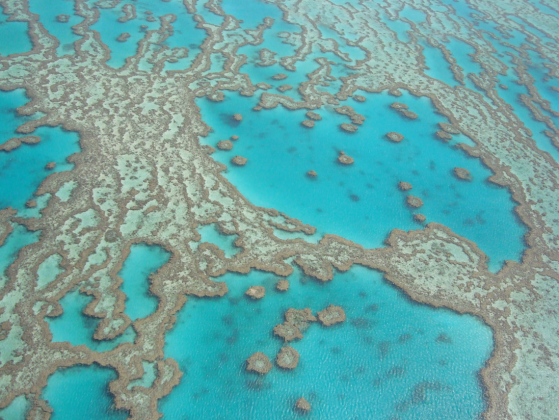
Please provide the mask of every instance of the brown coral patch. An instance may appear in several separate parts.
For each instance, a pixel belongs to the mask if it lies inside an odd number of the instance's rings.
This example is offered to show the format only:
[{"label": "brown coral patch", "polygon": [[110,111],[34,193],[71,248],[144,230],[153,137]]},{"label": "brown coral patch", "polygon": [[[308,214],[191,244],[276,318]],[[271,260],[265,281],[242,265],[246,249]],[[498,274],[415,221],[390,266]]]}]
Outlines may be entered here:
[{"label": "brown coral patch", "polygon": [[414,220],[420,223],[422,223],[426,221],[426,216],[425,216],[422,214],[417,214],[414,216]]},{"label": "brown coral patch", "polygon": [[287,369],[294,369],[297,367],[300,356],[298,352],[293,348],[289,346],[284,346],[286,347],[282,347],[276,358],[276,364],[282,368]]},{"label": "brown coral patch", "polygon": [[306,115],[309,119],[316,120],[320,120],[323,118],[319,114],[312,111],[308,111],[306,114]]},{"label": "brown coral patch", "polygon": [[231,161],[232,163],[238,166],[245,166],[248,160],[245,158],[241,156],[236,156],[231,159]]},{"label": "brown coral patch", "polygon": [[283,292],[288,290],[290,286],[290,284],[288,280],[282,279],[283,280],[279,280],[276,284],[276,289]]},{"label": "brown coral patch", "polygon": [[410,183],[402,181],[401,180],[398,184],[398,188],[402,191],[407,191],[412,189],[413,187]]},{"label": "brown coral patch", "polygon": [[470,173],[467,169],[459,167],[455,167],[453,171],[456,177],[462,180],[470,181],[472,178]]},{"label": "brown coral patch", "polygon": [[408,108],[409,107],[405,104],[397,102],[395,102],[390,105],[391,107],[392,108],[398,110],[407,110]]},{"label": "brown coral patch", "polygon": [[302,339],[303,336],[300,330],[292,323],[285,322],[282,324],[280,324],[274,327],[273,331],[276,336],[283,338],[286,343],[295,339]]},{"label": "brown coral patch", "polygon": [[333,305],[331,305],[324,310],[317,313],[319,321],[325,326],[330,326],[335,324],[344,322],[346,319],[345,311],[341,307]]},{"label": "brown coral patch", "polygon": [[396,132],[391,132],[386,134],[386,137],[393,142],[397,143],[401,142],[404,138],[405,137],[401,134]]},{"label": "brown coral patch", "polygon": [[357,131],[358,127],[352,124],[346,123],[342,123],[340,127],[345,131],[352,133],[356,131]]},{"label": "brown coral patch", "polygon": [[411,195],[407,197],[407,203],[410,207],[417,208],[418,208],[424,205],[423,201],[419,198]]},{"label": "brown coral patch", "polygon": [[295,405],[295,407],[296,409],[305,413],[310,411],[311,409],[310,403],[304,398],[302,397],[298,399]]},{"label": "brown coral patch", "polygon": [[262,286],[251,286],[244,294],[252,299],[260,299],[264,297],[265,295],[265,288]]},{"label": "brown coral patch", "polygon": [[246,371],[250,371],[255,372],[260,374],[264,374],[268,373],[271,369],[272,365],[268,357],[264,353],[260,352],[256,352],[247,359]]},{"label": "brown coral patch", "polygon": [[233,147],[233,143],[229,140],[224,140],[219,142],[218,141],[217,147],[218,149],[223,150],[231,150]]}]

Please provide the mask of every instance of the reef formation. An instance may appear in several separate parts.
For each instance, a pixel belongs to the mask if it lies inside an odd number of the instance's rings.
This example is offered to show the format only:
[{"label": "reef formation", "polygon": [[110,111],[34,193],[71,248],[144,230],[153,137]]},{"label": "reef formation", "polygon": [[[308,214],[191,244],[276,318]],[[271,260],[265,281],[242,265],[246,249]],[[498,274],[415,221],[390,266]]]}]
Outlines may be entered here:
[{"label": "reef formation", "polygon": [[[58,368],[96,363],[116,369],[119,377],[109,385],[116,407],[128,410],[132,419],[158,419],[157,402],[178,384],[183,374],[175,360],[162,357],[166,334],[189,296],[210,297],[226,295],[227,284],[213,280],[228,271],[242,273],[257,269],[287,277],[293,270],[288,258],[317,281],[331,281],[334,270],[347,270],[355,263],[383,271],[388,279],[417,301],[479,316],[494,330],[495,349],[481,375],[488,400],[485,419],[551,418],[559,409],[556,393],[559,339],[556,305],[559,294],[559,166],[548,152],[542,151],[507,103],[497,93],[497,78],[508,70],[473,24],[457,16],[453,7],[434,0],[371,2],[357,10],[354,5],[306,0],[268,0],[284,12],[284,21],[306,29],[288,40],[297,46],[295,55],[276,58],[273,52],[261,54],[261,67],[276,60],[290,72],[310,54],[312,44],[346,59],[337,42],[326,42],[316,22],[324,22],[343,39],[346,24],[366,57],[354,64],[355,74],[341,79],[336,95],[316,89],[327,79],[331,65],[327,59],[297,89],[302,99],[264,91],[240,69],[247,57],[237,51],[242,46],[259,44],[273,21],[266,17],[258,27],[246,32],[235,17],[224,13],[218,1],[184,0],[184,5],[208,35],[188,70],[165,71],[165,64],[184,57],[188,49],[164,45],[173,31],[174,15],[148,16],[149,21],[159,21],[159,29],[145,31],[134,55],[118,70],[105,65],[111,53],[92,26],[99,20],[99,10],[83,0],[75,0],[74,13],[83,20],[72,28],[78,37],[73,55],[57,56],[59,41],[46,30],[24,0],[0,0],[10,21],[26,22],[33,47],[29,52],[0,57],[0,90],[25,89],[31,101],[17,110],[20,115],[42,114],[18,127],[18,133],[28,135],[41,126],[59,126],[79,133],[82,152],[67,159],[75,165],[72,171],[49,174],[34,195],[51,195],[39,218],[18,218],[13,209],[0,209],[0,246],[18,223],[41,233],[39,241],[23,248],[6,272],[8,280],[2,287],[0,318],[2,340],[9,340],[13,349],[2,355],[0,370],[0,407],[5,407],[21,394],[32,404],[27,418],[47,419],[52,409],[40,396],[49,376]],[[508,261],[497,274],[488,271],[487,258],[475,244],[434,222],[415,232],[392,231],[383,249],[368,249],[335,235],[325,235],[317,245],[301,239],[283,240],[273,235],[274,227],[310,235],[316,230],[275,210],[252,206],[221,174],[226,168],[212,159],[198,141],[211,131],[202,121],[196,97],[223,100],[224,92],[236,91],[245,96],[260,95],[258,108],[263,111],[277,107],[314,110],[324,106],[338,106],[351,97],[360,102],[357,92],[401,94],[400,89],[430,100],[453,126],[441,126],[441,132],[465,134],[474,144],[458,146],[494,171],[490,181],[509,189],[518,205],[515,212],[529,229],[521,262]],[[152,276],[150,290],[160,303],[154,313],[133,323],[138,339],[103,353],[67,343],[53,343],[45,318],[62,314],[60,299],[74,288],[93,297],[84,314],[101,319],[94,338],[100,340],[116,338],[133,322],[124,312],[124,297],[117,274],[134,243],[158,244],[173,254],[169,262]],[[558,78],[557,18],[522,0],[487,1],[469,0],[470,5],[505,31],[516,31],[528,37],[532,43],[509,47],[520,55],[534,51],[545,58],[549,77]],[[410,25],[414,40],[421,39],[446,54],[457,88],[426,75],[421,44],[401,41],[380,17],[377,8],[394,20],[408,4],[427,15],[429,24]],[[552,119],[558,115],[539,91],[526,66],[516,62],[518,82],[527,88],[522,99],[537,120],[547,125],[546,135],[554,147],[559,147],[559,130]],[[215,222],[224,233],[238,235],[243,250],[229,259],[218,248],[202,244],[194,250],[187,244],[198,239],[197,226]],[[464,69],[453,62],[443,41],[455,36],[475,49],[472,58],[484,71],[465,80]],[[43,289],[36,288],[38,266],[54,253],[60,255],[63,273]],[[303,337],[299,327],[314,321],[296,311],[273,332],[288,341]],[[144,374],[142,361],[157,363],[157,378],[150,388],[128,386]],[[196,11],[204,7],[225,18],[220,25],[205,21]],[[6,152],[35,139],[24,137],[6,140],[0,147]],[[253,371],[268,371],[269,358],[254,355]],[[55,195],[66,183],[77,184],[67,201]],[[393,108],[409,119],[418,115],[400,106]],[[211,57],[224,56],[223,67],[216,71]],[[345,107],[342,113],[354,123],[360,119]],[[303,411],[311,409],[303,397],[295,405]],[[530,27],[536,27],[552,43],[532,34]],[[342,130],[356,132],[358,125],[342,123]],[[134,19],[135,11],[128,6],[123,19]],[[248,160],[237,155],[232,162],[243,166]],[[117,7],[118,0],[100,2],[105,7]],[[230,118],[238,125],[243,119],[239,113]],[[272,78],[280,81],[288,77],[283,73]],[[466,82],[474,83],[477,90],[466,88]],[[521,16],[524,26],[510,16]],[[69,20],[59,14],[60,24]]]}]

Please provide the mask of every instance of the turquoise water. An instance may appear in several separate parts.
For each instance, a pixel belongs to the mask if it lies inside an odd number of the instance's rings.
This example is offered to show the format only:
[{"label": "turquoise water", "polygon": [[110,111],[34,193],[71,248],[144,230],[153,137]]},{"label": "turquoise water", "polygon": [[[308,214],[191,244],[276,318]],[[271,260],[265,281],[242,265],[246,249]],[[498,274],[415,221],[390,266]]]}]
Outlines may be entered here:
[{"label": "turquoise water", "polygon": [[[177,360],[184,375],[179,385],[158,404],[165,419],[212,418],[299,418],[292,408],[296,399],[303,395],[314,407],[308,418],[472,419],[486,408],[477,374],[492,352],[491,330],[476,318],[417,304],[383,280],[380,273],[356,266],[323,285],[294,271],[288,293],[275,292],[275,276],[255,271],[247,275],[228,274],[216,280],[227,282],[230,292],[220,300],[191,298],[177,315],[177,323],[166,337],[165,356]],[[326,107],[316,112],[324,116],[311,131],[299,125],[306,111],[290,111],[280,108],[255,114],[251,109],[258,101],[259,92],[252,99],[230,94],[222,104],[199,100],[203,118],[215,131],[200,142],[212,145],[235,134],[240,136],[231,152],[216,151],[213,158],[228,165],[225,175],[253,204],[276,208],[319,228],[310,241],[315,242],[325,233],[335,233],[369,247],[380,247],[392,228],[420,229],[424,226],[413,221],[414,213],[426,214],[428,222],[440,222],[477,244],[490,257],[489,268],[496,272],[506,259],[519,260],[524,248],[522,237],[526,230],[513,213],[515,204],[507,191],[486,181],[491,171],[453,146],[471,141],[460,134],[447,144],[433,138],[439,122],[445,122],[429,101],[406,94],[399,98],[383,94],[365,94],[367,102],[346,101],[367,119],[355,134],[347,134],[337,127],[349,119]],[[264,2],[223,0],[224,11],[243,19],[242,29],[255,28],[267,15],[275,19],[262,44],[242,47],[239,51],[249,57],[243,69],[254,83],[267,82],[275,88],[288,83],[295,88],[285,94],[299,100],[297,88],[318,65],[313,59],[326,56],[332,63],[332,80],[316,89],[335,94],[340,85],[339,78],[353,73],[349,66],[364,57],[361,50],[347,45],[329,26],[319,25],[324,38],[333,38],[350,57],[349,62],[315,47],[305,62],[296,62],[297,72],[290,72],[278,64],[270,67],[254,66],[263,47],[279,53],[275,59],[296,54],[294,46],[282,42],[282,32],[299,32],[301,28],[283,22],[280,10]],[[178,15],[174,34],[162,44],[168,47],[188,47],[190,57],[165,65],[166,71],[188,68],[206,36],[178,0],[157,3],[141,0],[120,2],[116,9],[101,9],[101,19],[94,27],[111,50],[109,65],[118,68],[134,53],[147,25],[149,31],[159,28],[159,17],[169,12]],[[9,153],[0,152],[0,208],[11,205],[24,217],[36,217],[50,197],[38,197],[39,208],[30,210],[23,207],[49,171],[43,169],[46,162],[57,161],[56,171],[72,169],[65,157],[79,151],[78,136],[53,127],[36,130],[43,140],[37,146],[25,145]],[[107,385],[117,377],[114,371],[96,365],[61,369],[51,376],[42,395],[54,409],[53,419],[126,419],[127,413],[114,411]],[[331,303],[345,307],[348,322],[328,329],[312,324],[303,339],[292,344],[301,354],[300,366],[291,373],[275,368],[264,378],[244,372],[244,360],[256,351],[263,351],[272,361],[283,343],[272,336],[272,327],[281,322],[287,307],[323,309]],[[159,246],[134,245],[119,274],[123,281],[121,289],[127,296],[125,312],[133,321],[150,315],[159,303],[149,292],[149,276],[169,260],[169,253]],[[133,326],[111,341],[97,341],[92,338],[100,320],[82,315],[92,298],[74,289],[60,300],[64,314],[47,319],[55,342],[67,341],[102,352],[135,339]],[[47,30],[62,41],[57,54],[73,53],[72,43],[79,38],[70,31],[78,17],[63,25],[53,19],[60,13],[71,14],[71,1],[53,8],[38,0],[31,0],[32,11],[39,13]],[[499,91],[533,132],[536,143],[559,161],[559,154],[541,134],[546,126],[535,121],[517,98],[526,88],[517,84],[513,68],[500,80],[511,88]],[[23,90],[0,94],[0,134],[6,141],[20,124],[33,117],[15,116],[14,109],[28,102]],[[0,250],[0,271],[11,265],[21,248],[39,236],[18,225]],[[193,249],[205,242],[216,244],[229,258],[241,250],[234,245],[237,235],[221,235],[213,224],[198,228],[202,240],[190,244]],[[471,59],[472,49],[452,37],[447,45],[466,75],[482,71]],[[438,49],[431,47],[430,74],[454,86],[458,85]],[[39,267],[38,287],[46,287],[61,271],[56,255]],[[396,184],[401,180],[413,183],[410,193],[424,200],[422,209],[410,210]],[[543,80],[542,61],[532,56],[540,88],[547,87],[544,98],[557,110],[557,96]],[[0,417],[20,418],[29,405],[21,397],[0,413]],[[21,52],[32,47],[25,35],[0,47],[0,53]],[[406,120],[388,107],[393,101],[404,102],[420,117],[415,121]],[[260,302],[246,299],[243,294],[250,285],[264,285],[268,293]],[[155,365],[144,362],[145,376],[129,386],[150,386],[156,375]],[[136,4],[138,18],[122,24],[117,21],[125,4]],[[409,42],[409,24],[386,21],[402,41]],[[473,182],[458,181],[451,173],[455,166],[465,167],[473,174]],[[0,19],[0,38],[7,29],[24,34],[26,24],[6,22]],[[335,162],[340,150],[355,158],[355,164],[344,168]],[[406,138],[400,145],[388,142],[383,136],[390,131],[400,131]],[[216,25],[223,20],[199,4],[197,13]],[[407,8],[400,15],[416,22],[425,20],[423,13]],[[250,159],[245,167],[232,167],[228,162],[237,153]],[[505,42],[518,46],[527,40],[518,32]],[[230,114],[242,112],[243,123],[231,124]],[[497,54],[514,50],[496,41]],[[145,10],[153,10],[157,22],[147,22]],[[132,37],[122,44],[115,39],[125,31]],[[278,82],[270,78],[281,71],[289,77]],[[319,173],[314,181],[304,176],[311,168]],[[451,3],[460,11],[473,11],[461,3]],[[492,23],[480,23],[485,28],[495,29]],[[220,71],[222,62],[211,68]],[[277,231],[280,237],[294,236]],[[466,77],[467,87],[475,88]]]},{"label": "turquoise water", "polygon": [[[527,36],[517,31],[508,34],[513,37],[505,40],[502,34],[496,28],[496,24],[492,22],[482,21],[472,18],[470,14],[476,10],[471,8],[466,3],[462,2],[449,2],[456,10],[458,15],[469,20],[481,28],[497,36],[497,41],[486,34],[482,35],[496,49],[495,56],[509,67],[506,76],[500,76],[497,83],[506,85],[509,89],[496,88],[499,94],[513,109],[516,115],[532,133],[532,137],[539,149],[549,153],[555,161],[559,163],[559,149],[542,132],[549,128],[542,122],[536,120],[531,112],[520,99],[520,95],[528,93],[528,89],[523,85],[517,83],[518,77],[514,69],[516,67],[509,54],[513,54],[529,67],[528,72],[535,78],[535,85],[542,97],[550,102],[551,109],[559,110],[559,94],[551,90],[549,86],[558,84],[557,79],[547,82],[542,81],[549,71],[543,64],[547,62],[534,52],[529,52],[529,61],[505,44],[510,44],[518,47],[524,43],[528,43]],[[558,118],[541,109],[546,114],[550,115],[557,125],[559,121]],[[533,31],[535,29],[530,27],[529,30]]]},{"label": "turquoise water", "polygon": [[215,224],[208,224],[210,225],[199,226],[197,230],[201,236],[201,240],[198,242],[190,242],[190,245],[193,250],[198,248],[201,243],[210,243],[219,247],[224,253],[227,258],[230,258],[240,252],[242,249],[234,245],[239,235],[225,235],[220,232]]},{"label": "turquoise water", "polygon": [[27,22],[8,22],[9,16],[4,13],[4,8],[0,5],[0,41],[0,54],[4,56],[12,54],[17,54],[27,52],[32,49],[32,44],[27,34],[28,26]]},{"label": "turquoise water", "polygon": [[[29,0],[30,11],[39,15],[39,20],[50,34],[59,40],[60,44],[57,50],[57,54],[61,56],[75,53],[73,43],[82,38],[72,32],[72,27],[82,22],[84,18],[74,15],[74,1],[61,1],[57,2],[57,7],[52,7],[52,2],[41,0]],[[62,14],[69,15],[71,19],[66,23],[57,22],[56,16]]]},{"label": "turquoise water", "polygon": [[87,305],[93,301],[93,297],[79,292],[79,289],[74,289],[61,298],[59,302],[63,309],[63,313],[57,317],[49,318],[45,318],[49,325],[50,330],[52,334],[52,342],[70,342],[73,346],[85,345],[92,350],[100,352],[108,351],[112,350],[122,343],[130,342],[134,342],[136,334],[131,326],[126,329],[123,334],[111,340],[97,340],[93,338],[95,331],[98,326],[101,319],[84,315],[83,311]]},{"label": "turquoise water", "polygon": [[[162,44],[170,48],[185,47],[189,49],[188,57],[176,63],[168,63],[165,68],[169,70],[179,70],[188,68],[194,60],[206,35],[205,31],[196,27],[197,23],[193,20],[193,16],[189,14],[181,1],[175,0],[157,3],[148,0],[124,1],[117,7],[110,9],[100,9],[100,18],[91,28],[100,32],[102,41],[110,48],[111,58],[107,61],[108,65],[117,68],[122,67],[128,57],[135,55],[139,42],[145,35],[146,31],[160,29],[159,17],[169,13],[178,16],[173,25],[175,33]],[[137,18],[125,22],[118,22],[119,17],[124,16],[122,9],[127,4],[135,5]],[[125,42],[120,42],[116,39],[123,33],[130,33],[130,38]],[[210,14],[202,5],[198,5],[198,13],[204,17]],[[156,21],[152,22],[148,21],[145,11],[152,11]],[[147,29],[142,29],[141,25],[146,25]]]},{"label": "turquoise water", "polygon": [[13,400],[8,406],[3,409],[0,409],[0,420],[9,420],[24,419],[30,407],[29,401],[25,397],[24,395],[20,395]]},{"label": "turquoise water", "polygon": [[171,254],[160,246],[150,245],[142,243],[132,245],[130,254],[125,261],[122,268],[118,274],[123,280],[121,289],[127,296],[125,303],[125,314],[129,316],[132,321],[148,316],[156,310],[159,302],[156,296],[152,295],[149,289],[151,283],[149,278],[151,274],[156,272],[161,266],[168,262]]},{"label": "turquoise water", "polygon": [[6,270],[17,258],[21,249],[30,244],[38,241],[40,232],[29,232],[25,226],[16,224],[12,224],[13,231],[9,234],[4,243],[0,248],[0,290],[2,289],[8,280]]},{"label": "turquoise water", "polygon": [[113,403],[112,396],[109,392],[108,383],[117,379],[116,371],[95,364],[91,366],[77,366],[69,368],[61,368],[49,377],[47,386],[41,396],[47,401],[54,411],[51,416],[51,420],[123,420],[128,417],[127,412],[122,410],[115,410]]},{"label": "turquoise water", "polygon": [[[74,165],[66,161],[67,157],[80,151],[78,134],[74,132],[68,132],[59,127],[40,127],[32,134],[42,138],[38,144],[25,144],[9,152],[0,151],[0,209],[10,206],[22,210],[28,200],[34,199],[33,194],[37,189],[42,181],[51,173],[71,170]],[[50,162],[56,162],[56,167],[51,170],[44,168]]]},{"label": "turquoise water", "polygon": [[[313,409],[305,418],[318,419],[376,418],[423,419],[429,418],[458,420],[475,418],[484,410],[485,405],[477,374],[492,351],[492,331],[473,317],[413,303],[401,292],[384,281],[380,273],[356,266],[346,273],[337,273],[333,281],[322,283],[309,279],[297,271],[289,277],[291,289],[284,293],[275,291],[276,276],[256,271],[246,275],[228,274],[218,279],[227,283],[230,292],[220,300],[191,298],[177,316],[177,323],[166,336],[165,355],[176,359],[184,375],[179,385],[158,404],[166,420],[207,418],[216,419],[294,419],[300,416],[292,410],[295,402],[301,395],[309,400]],[[301,355],[298,368],[287,372],[275,367],[264,377],[245,372],[245,360],[256,351],[262,351],[273,361],[283,342],[272,335],[273,326],[283,322],[283,313],[290,307],[301,309],[309,307],[315,312],[323,309],[330,304],[342,305],[347,315],[346,323],[328,328],[313,324],[304,334],[304,339],[290,343]],[[250,285],[262,285],[268,291],[263,299],[254,301],[245,297],[244,293]],[[426,390],[425,400],[420,397],[422,390]]]},{"label": "turquoise water", "polygon": [[[43,127],[37,128],[32,134],[41,138],[40,142],[36,144],[23,144],[10,152],[0,151],[0,209],[10,206],[23,212],[27,201],[33,199],[39,201],[33,194],[45,178],[51,173],[72,170],[73,164],[67,162],[66,158],[80,151],[78,133],[65,131],[60,127]],[[0,92],[0,142],[3,143],[13,137],[23,137],[14,131],[24,123],[38,117],[40,113],[29,116],[17,116],[16,108],[24,105],[28,100],[23,89],[8,92]],[[44,168],[48,162],[56,162],[56,167],[51,170]]]},{"label": "turquoise water", "polygon": [[[324,117],[310,130],[299,124],[306,118],[303,111],[289,111],[280,107],[257,113],[251,110],[255,100],[234,95],[219,103],[199,99],[203,119],[215,130],[201,142],[214,145],[236,133],[239,137],[231,151],[216,151],[212,157],[228,166],[225,176],[255,205],[275,208],[316,227],[321,234],[330,233],[339,235],[370,248],[384,246],[383,242],[394,227],[409,231],[422,227],[412,219],[415,213],[423,213],[429,222],[443,223],[458,234],[476,242],[490,258],[490,268],[496,272],[506,259],[519,260],[524,249],[523,236],[527,231],[513,212],[515,205],[508,191],[488,182],[491,171],[478,160],[453,147],[457,142],[469,143],[461,134],[448,144],[434,138],[438,123],[447,121],[434,113],[434,108],[426,98],[418,98],[405,94],[397,99],[419,114],[419,120],[407,120],[389,107],[397,98],[384,94],[366,94],[366,103],[350,102],[354,109],[365,116],[366,120],[356,133],[348,134],[339,129],[340,124],[349,120],[327,108],[317,112]],[[409,181],[414,187],[409,193],[422,198],[425,204],[418,210],[411,210],[405,204],[407,194],[397,190],[398,181]],[[474,178],[470,183],[458,180],[452,173],[455,166],[468,169]],[[353,157],[356,164],[347,167],[337,164],[336,159],[340,150]],[[385,134],[396,130],[405,136],[403,143],[395,144],[385,139]],[[229,160],[237,154],[248,158],[248,164],[242,168],[232,165]],[[229,116],[238,111],[245,117],[240,124],[234,124]],[[316,180],[304,176],[310,169],[318,173]]]}]

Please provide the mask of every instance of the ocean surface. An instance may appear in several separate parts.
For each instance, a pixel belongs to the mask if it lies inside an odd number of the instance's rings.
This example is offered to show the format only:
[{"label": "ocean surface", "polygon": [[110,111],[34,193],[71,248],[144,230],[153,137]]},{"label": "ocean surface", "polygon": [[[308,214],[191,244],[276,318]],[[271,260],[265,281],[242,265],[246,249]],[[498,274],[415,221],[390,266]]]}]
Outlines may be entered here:
[{"label": "ocean surface", "polygon": [[[345,273],[336,273],[332,282],[320,283],[295,270],[289,278],[291,289],[283,294],[275,290],[276,276],[254,270],[246,275],[228,273],[214,280],[226,282],[230,291],[222,298],[189,298],[166,337],[164,356],[176,360],[184,375],[179,385],[157,405],[164,419],[298,419],[292,405],[302,395],[314,407],[306,419],[477,419],[487,406],[479,374],[493,350],[492,330],[477,318],[415,303],[384,279],[381,273],[357,266]],[[403,92],[401,98],[382,93],[355,92],[367,98],[363,103],[350,99],[340,105],[350,105],[367,119],[354,134],[338,128],[350,119],[327,106],[315,111],[323,117],[311,130],[301,125],[307,110],[291,111],[281,107],[255,112],[260,96],[246,97],[229,92],[221,103],[198,99],[202,118],[213,130],[199,142],[216,147],[217,142],[238,135],[232,151],[216,151],[211,157],[228,166],[223,174],[252,204],[276,209],[317,228],[315,236],[277,232],[279,238],[302,237],[315,243],[326,233],[340,235],[367,248],[380,248],[394,227],[408,231],[425,227],[412,219],[418,212],[476,243],[489,259],[489,270],[499,272],[506,260],[520,261],[526,247],[523,238],[528,231],[516,215],[511,192],[488,181],[491,170],[455,146],[474,143],[461,134],[446,143],[436,138],[437,123],[446,122],[429,100]],[[332,63],[333,82],[319,89],[335,94],[340,86],[339,78],[355,73],[351,66],[364,57],[362,50],[347,44],[330,28],[320,27],[324,37],[336,40],[351,59],[347,62],[316,47],[306,61],[296,63],[297,71],[289,72],[278,64],[267,67],[257,66],[259,49],[266,48],[278,53],[278,58],[295,54],[295,46],[281,42],[283,32],[299,32],[299,27],[284,22],[279,8],[257,0],[222,0],[223,11],[242,19],[242,29],[255,28],[266,16],[276,19],[261,45],[241,47],[248,60],[242,69],[254,83],[266,82],[274,89],[287,83],[295,87],[284,94],[301,100],[297,88],[318,65],[314,60],[326,56]],[[0,208],[13,207],[20,217],[38,217],[51,195],[37,197],[33,193],[51,172],[73,170],[66,158],[80,152],[79,135],[56,127],[40,127],[34,134],[42,139],[37,145],[24,144],[9,152],[0,151]],[[132,56],[145,31],[158,28],[161,23],[146,20],[145,11],[150,10],[157,16],[175,13],[174,33],[164,45],[189,48],[188,56],[164,67],[168,70],[183,70],[193,62],[206,36],[179,0],[164,2],[124,0],[115,9],[100,9],[100,19],[93,27],[111,50],[107,64],[117,70]],[[53,420],[126,419],[127,412],[115,410],[107,385],[117,377],[114,370],[94,365],[60,369],[50,376],[41,396],[54,409]],[[522,33],[511,33],[506,40],[494,22],[478,20],[464,0],[448,1],[460,17],[485,30],[482,36],[493,45],[496,55],[510,66],[497,91],[532,133],[535,145],[559,162],[559,151],[543,133],[546,125],[536,120],[520,98],[528,91],[518,81],[511,55],[518,55],[511,46],[530,42]],[[332,303],[344,307],[347,322],[327,328],[314,323],[304,334],[304,338],[291,344],[302,356],[294,372],[275,368],[264,377],[245,372],[245,361],[253,352],[262,351],[273,361],[283,343],[271,333],[288,308],[322,310]],[[113,340],[97,341],[92,336],[100,320],[82,314],[92,299],[75,287],[60,300],[64,314],[47,320],[55,343],[65,341],[104,353],[136,338],[133,325]],[[171,254],[157,246],[135,244],[118,275],[124,280],[120,288],[127,296],[125,313],[134,321],[155,312],[158,301],[149,291],[149,277],[167,262]],[[59,40],[58,55],[75,54],[74,42],[79,38],[70,28],[82,20],[73,14],[72,1],[30,0],[30,8],[49,32]],[[15,131],[19,125],[42,115],[22,116],[15,110],[29,101],[23,89],[0,93],[0,143],[19,135]],[[39,234],[13,222],[14,230],[0,249],[0,289],[6,286],[5,272],[23,247],[38,240]],[[32,49],[25,23],[9,21],[0,13],[0,55],[23,53]],[[428,75],[454,87],[460,85],[440,50],[421,40]],[[559,94],[550,88],[559,82],[547,80],[544,60],[535,54],[522,58],[542,95],[558,111]],[[479,74],[482,68],[472,60],[473,48],[451,37],[446,45],[463,72],[466,88],[477,89],[467,74]],[[203,242],[215,243],[231,258],[240,250],[234,245],[237,236],[221,235],[214,225],[200,227],[201,242],[190,244],[193,249]],[[38,287],[45,287],[63,272],[55,255],[39,267]],[[0,419],[24,419],[30,403],[22,395],[0,412]],[[409,42],[410,24],[379,15],[400,41]],[[410,121],[389,107],[395,101],[407,104],[420,118]],[[254,302],[243,295],[251,285],[263,285],[267,291],[266,298]],[[135,4],[138,18],[124,23],[117,22],[124,4]],[[130,386],[150,386],[157,373],[153,364],[145,364],[146,375]],[[400,15],[417,24],[427,19],[424,14],[408,6]],[[207,22],[219,24],[224,20],[200,5],[198,12]],[[408,194],[420,197],[425,205],[413,211],[404,204]],[[453,168],[464,167],[473,175],[470,183],[454,177]],[[342,166],[335,161],[341,150],[356,160],[352,166]],[[396,130],[405,137],[398,145],[387,140],[385,134]],[[248,158],[247,166],[237,167],[229,162],[236,154]],[[399,181],[411,182],[413,189],[405,193],[396,188]],[[55,21],[58,14],[71,14],[70,24]],[[0,341],[0,355],[12,350],[6,341]],[[116,40],[125,31],[132,36],[124,43]],[[230,118],[235,112],[244,115],[240,124]],[[280,82],[271,77],[282,72],[289,76]],[[24,206],[29,199],[38,201],[35,209]],[[319,175],[313,180],[304,174],[312,169]],[[69,185],[56,194],[67,198]],[[48,162],[57,162],[54,170],[44,168]],[[544,110],[555,122],[559,118]]]}]

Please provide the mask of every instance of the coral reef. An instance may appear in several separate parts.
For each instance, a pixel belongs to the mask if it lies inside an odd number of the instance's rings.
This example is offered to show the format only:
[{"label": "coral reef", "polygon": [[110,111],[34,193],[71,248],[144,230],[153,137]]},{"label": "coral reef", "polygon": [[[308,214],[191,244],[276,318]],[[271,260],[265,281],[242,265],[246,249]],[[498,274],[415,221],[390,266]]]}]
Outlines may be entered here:
[{"label": "coral reef", "polygon": [[288,84],[283,84],[285,85],[282,85],[277,88],[278,90],[279,91],[283,93],[284,92],[293,89],[293,87],[292,86]]},{"label": "coral reef", "polygon": [[266,374],[272,369],[272,365],[268,357],[264,353],[260,352],[256,352],[247,359],[246,364],[246,370],[248,371],[255,372],[261,374]]},{"label": "coral reef", "polygon": [[284,339],[285,343],[296,339],[302,339],[303,336],[300,330],[293,324],[286,322],[278,325],[273,328],[274,335]]},{"label": "coral reef", "polygon": [[304,120],[301,124],[306,127],[309,128],[313,128],[315,124],[314,121],[310,120]]},{"label": "coral reef", "polygon": [[232,163],[238,166],[245,166],[248,160],[245,158],[241,156],[236,156],[231,159],[231,161]]},{"label": "coral reef", "polygon": [[407,197],[407,203],[410,207],[417,208],[423,206],[423,201],[419,198],[411,195]]},{"label": "coral reef", "polygon": [[322,324],[324,326],[329,326],[344,322],[346,319],[345,311],[339,306],[331,305],[324,310],[317,313],[318,319]]},{"label": "coral reef", "polygon": [[323,118],[320,115],[312,111],[308,111],[306,114],[307,117],[312,120],[320,120]]},{"label": "coral reef", "polygon": [[304,398],[302,397],[296,401],[295,408],[300,411],[305,413],[310,411],[311,409],[310,403]]},{"label": "coral reef", "polygon": [[121,42],[125,42],[129,39],[131,35],[128,33],[126,32],[121,34],[117,37],[117,41]]},{"label": "coral reef", "polygon": [[407,191],[413,188],[411,184],[407,182],[401,181],[398,184],[398,188],[402,191]]},{"label": "coral reef", "polygon": [[448,131],[439,130],[435,133],[437,137],[437,138],[442,140],[444,141],[448,141],[452,139],[452,135],[447,132]]},{"label": "coral reef", "polygon": [[232,149],[233,147],[233,143],[229,140],[222,140],[217,143],[217,148],[221,150],[225,150],[227,151]]},{"label": "coral reef", "polygon": [[467,169],[459,167],[455,167],[453,171],[456,177],[457,177],[462,180],[470,181],[472,178],[470,173]]},{"label": "coral reef", "polygon": [[338,158],[338,162],[344,165],[350,165],[354,163],[354,159],[351,157],[345,154],[345,152],[341,151],[339,154]]},{"label": "coral reef", "polygon": [[426,221],[426,216],[425,216],[422,214],[417,214],[415,215],[414,216],[414,220],[420,223],[422,223]]},{"label": "coral reef", "polygon": [[342,123],[340,127],[345,131],[352,133],[356,131],[357,131],[358,127],[352,124],[346,123]]},{"label": "coral reef", "polygon": [[265,295],[265,288],[262,286],[251,286],[244,294],[252,299],[260,299],[264,297]]},{"label": "coral reef", "polygon": [[279,280],[276,284],[276,289],[279,291],[287,291],[289,288],[290,284],[288,280],[282,279],[283,280]]},{"label": "coral reef", "polygon": [[404,136],[396,132],[391,132],[386,134],[386,137],[393,142],[397,143],[401,142],[404,138]]},{"label": "coral reef", "polygon": [[276,364],[280,367],[284,369],[295,369],[298,364],[300,356],[298,352],[293,348],[289,346],[285,346],[281,348],[281,349],[276,358]]}]

